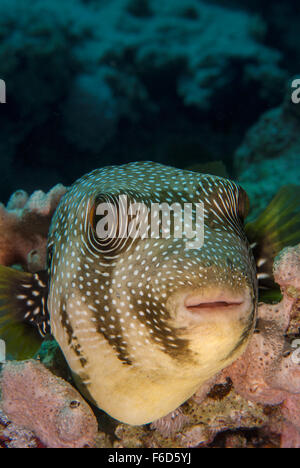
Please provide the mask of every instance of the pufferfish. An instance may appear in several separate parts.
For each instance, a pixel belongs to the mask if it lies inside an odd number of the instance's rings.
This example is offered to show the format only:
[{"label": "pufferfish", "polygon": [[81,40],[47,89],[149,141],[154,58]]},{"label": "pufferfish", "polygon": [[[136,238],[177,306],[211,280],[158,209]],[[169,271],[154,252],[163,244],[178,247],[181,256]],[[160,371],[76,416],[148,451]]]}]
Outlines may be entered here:
[{"label": "pufferfish", "polygon": [[[244,229],[244,221],[248,211],[248,199],[244,190],[233,181],[216,176],[178,169],[151,162],[139,162],[95,170],[74,183],[62,199],[53,217],[48,239],[48,271],[33,275],[4,267],[0,271],[1,298],[9,297],[10,313],[23,323],[37,326],[43,336],[50,331],[58,343],[71,369],[76,385],[88,399],[115,419],[131,425],[142,425],[156,420],[172,412],[196,392],[199,387],[239,357],[245,349],[255,327],[258,296],[257,270],[252,250],[259,247],[257,243],[250,244]],[[195,206],[202,204],[203,241],[201,246],[189,246],[187,228],[183,226],[181,235],[176,235],[177,215],[173,213],[163,227],[161,218],[152,218],[151,209],[153,205],[161,207],[164,203],[173,206],[192,206],[188,229],[198,224]],[[104,202],[113,207],[109,220],[100,214],[98,208]],[[132,208],[138,206],[146,207],[138,224]],[[140,236],[141,218],[149,227]],[[258,261],[266,268],[270,258],[262,258]],[[101,237],[98,229],[101,224],[107,229]],[[153,219],[159,227],[152,236]],[[261,277],[266,278],[268,273],[260,272]]]}]

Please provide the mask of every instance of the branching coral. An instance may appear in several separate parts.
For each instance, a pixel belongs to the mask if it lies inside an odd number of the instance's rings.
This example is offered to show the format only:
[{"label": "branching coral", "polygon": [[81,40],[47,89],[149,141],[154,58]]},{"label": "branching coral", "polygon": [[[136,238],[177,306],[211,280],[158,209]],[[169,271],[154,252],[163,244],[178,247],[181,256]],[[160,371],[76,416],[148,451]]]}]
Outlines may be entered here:
[{"label": "branching coral", "polygon": [[7,206],[0,204],[0,264],[9,266],[15,264],[21,264],[27,271],[37,271],[45,268],[47,236],[52,216],[61,198],[67,190],[61,185],[57,185],[47,194],[37,190],[30,198],[26,192],[20,191],[13,194]]}]

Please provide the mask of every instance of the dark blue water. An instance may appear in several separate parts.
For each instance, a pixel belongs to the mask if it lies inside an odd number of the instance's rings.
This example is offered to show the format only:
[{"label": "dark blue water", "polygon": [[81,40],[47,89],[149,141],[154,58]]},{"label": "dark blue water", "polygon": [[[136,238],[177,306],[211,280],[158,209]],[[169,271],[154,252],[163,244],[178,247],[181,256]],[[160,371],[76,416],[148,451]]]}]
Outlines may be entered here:
[{"label": "dark blue water", "polygon": [[[286,174],[284,182],[297,182],[299,176],[297,150],[299,135],[296,131],[298,111],[294,103],[281,120],[272,114],[272,125],[259,126],[258,137],[247,137],[247,132],[270,110],[283,107],[283,102],[290,101],[292,79],[300,73],[299,37],[300,21],[300,2],[289,1],[111,0],[0,0],[0,77],[7,86],[0,107],[0,200],[4,203],[14,191],[20,188],[31,192],[37,189],[47,190],[59,182],[68,185],[85,172],[104,165],[140,160],[152,160],[182,168],[222,160],[229,175],[244,181],[255,199],[255,186],[265,185],[271,194],[281,178],[273,174],[272,167],[277,166]],[[293,123],[286,123],[292,114]],[[292,140],[295,144],[295,149],[289,147]]]}]

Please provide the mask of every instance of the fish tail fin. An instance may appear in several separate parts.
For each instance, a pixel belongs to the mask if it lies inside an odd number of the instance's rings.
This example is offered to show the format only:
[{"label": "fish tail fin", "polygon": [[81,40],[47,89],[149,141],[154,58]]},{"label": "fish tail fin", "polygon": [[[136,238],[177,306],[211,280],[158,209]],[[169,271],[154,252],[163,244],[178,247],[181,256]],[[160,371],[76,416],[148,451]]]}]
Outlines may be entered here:
[{"label": "fish tail fin", "polygon": [[277,194],[266,208],[255,221],[246,224],[245,230],[255,258],[257,266],[257,275],[261,298],[264,300],[270,298],[276,299],[280,298],[280,291],[273,278],[273,263],[276,256],[284,247],[297,245],[300,241],[300,186],[293,185],[289,185],[281,188]]},{"label": "fish tail fin", "polygon": [[0,339],[4,341],[6,349],[7,356],[13,359],[26,359],[33,356],[38,350],[41,344],[42,338],[50,331],[49,322],[49,315],[47,309],[47,299],[48,289],[46,272],[42,272],[34,274],[28,273],[0,265]]}]

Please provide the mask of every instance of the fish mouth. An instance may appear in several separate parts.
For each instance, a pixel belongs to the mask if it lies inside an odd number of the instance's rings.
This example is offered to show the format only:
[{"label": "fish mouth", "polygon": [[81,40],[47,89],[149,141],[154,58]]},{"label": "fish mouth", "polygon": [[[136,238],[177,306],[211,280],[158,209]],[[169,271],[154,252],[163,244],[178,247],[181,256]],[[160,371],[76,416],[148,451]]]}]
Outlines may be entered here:
[{"label": "fish mouth", "polygon": [[246,287],[239,290],[220,288],[210,288],[179,291],[172,296],[168,304],[170,310],[173,310],[173,316],[177,326],[187,327],[199,324],[210,323],[220,324],[223,320],[234,320],[232,321],[246,320],[253,309],[253,301],[251,288]]},{"label": "fish mouth", "polygon": [[245,303],[245,298],[234,298],[226,297],[210,298],[200,297],[197,295],[190,295],[185,298],[184,302],[184,306],[189,312],[194,313],[201,312],[207,309],[216,310],[233,308],[234,309],[240,308]]}]

